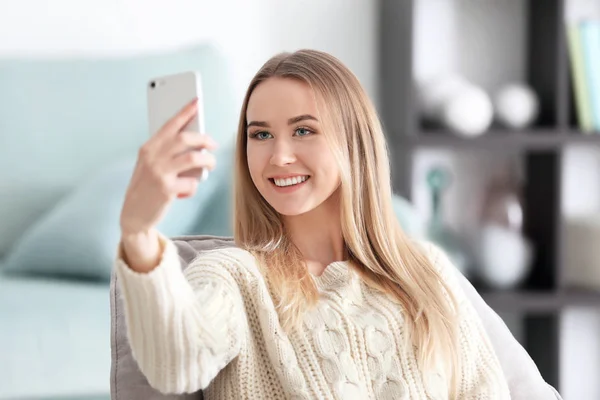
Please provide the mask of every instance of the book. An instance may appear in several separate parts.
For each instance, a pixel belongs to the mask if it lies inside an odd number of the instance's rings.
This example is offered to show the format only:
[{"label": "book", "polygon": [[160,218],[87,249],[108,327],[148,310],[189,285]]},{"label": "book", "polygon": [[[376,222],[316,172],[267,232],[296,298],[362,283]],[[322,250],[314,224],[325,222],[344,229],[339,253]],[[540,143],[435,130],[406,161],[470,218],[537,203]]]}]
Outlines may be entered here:
[{"label": "book", "polygon": [[585,70],[585,76],[589,94],[592,122],[593,127],[596,132],[600,132],[600,21],[590,20],[580,22],[581,31],[580,31],[583,50]]},{"label": "book", "polygon": [[594,129],[589,88],[586,76],[586,70],[582,37],[581,32],[581,27],[579,23],[570,23],[566,25],[567,35],[567,40],[570,62],[570,66],[573,88],[572,87],[575,103],[575,107],[579,129],[585,133],[591,133]]}]

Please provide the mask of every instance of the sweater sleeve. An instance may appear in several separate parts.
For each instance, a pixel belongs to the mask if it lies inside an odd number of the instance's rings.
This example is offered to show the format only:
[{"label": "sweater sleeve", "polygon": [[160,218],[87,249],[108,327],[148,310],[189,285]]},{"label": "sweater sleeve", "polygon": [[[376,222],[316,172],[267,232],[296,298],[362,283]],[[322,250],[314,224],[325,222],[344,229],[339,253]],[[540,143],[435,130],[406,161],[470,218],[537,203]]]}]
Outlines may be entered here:
[{"label": "sweater sleeve", "polygon": [[492,344],[478,315],[463,291],[457,279],[453,265],[445,253],[434,245],[430,245],[430,253],[435,265],[457,302],[457,312],[459,324],[458,329],[458,354],[461,365],[461,373],[458,400],[475,400],[510,399],[508,383]]},{"label": "sweater sleeve", "polygon": [[459,309],[459,354],[462,368],[461,379],[461,384],[459,392],[459,399],[471,400],[486,399],[511,399],[508,384],[494,349],[477,315],[468,302],[463,302]]},{"label": "sweater sleeve", "polygon": [[219,371],[238,355],[247,329],[239,286],[223,264],[232,260],[222,256],[228,250],[208,251],[191,263],[189,267],[182,271],[175,243],[163,237],[162,242],[164,250],[159,266],[148,273],[139,273],[128,267],[119,253],[115,265],[118,283],[121,287],[128,337],[134,359],[152,387],[164,393],[191,393],[206,388]]}]

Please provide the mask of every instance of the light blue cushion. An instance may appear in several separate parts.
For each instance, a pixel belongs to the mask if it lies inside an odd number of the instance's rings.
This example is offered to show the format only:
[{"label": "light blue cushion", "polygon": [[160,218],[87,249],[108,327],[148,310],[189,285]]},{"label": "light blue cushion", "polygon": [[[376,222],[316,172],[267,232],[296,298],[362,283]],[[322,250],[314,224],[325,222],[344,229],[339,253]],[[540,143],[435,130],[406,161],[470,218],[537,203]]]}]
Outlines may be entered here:
[{"label": "light blue cushion", "polygon": [[[87,180],[30,228],[25,233],[8,255],[4,268],[7,273],[20,274],[66,275],[71,277],[109,281],[111,270],[120,236],[119,219],[124,196],[135,164],[135,159],[126,159],[110,165]],[[223,176],[227,175],[227,168],[221,166],[210,175],[208,180],[202,183],[194,197],[175,201],[158,227],[161,232],[168,236],[176,236],[196,233],[199,216],[203,213],[220,215],[229,210],[215,210],[223,205],[223,199],[215,198],[223,183]],[[224,145],[216,153],[216,157],[225,159],[232,152],[229,145]]]},{"label": "light blue cushion", "polygon": [[109,163],[136,154],[137,150],[148,138],[146,103],[146,84],[150,77],[187,70],[198,70],[202,73],[207,131],[221,142],[235,134],[239,110],[235,99],[232,75],[228,60],[217,48],[209,45],[199,45],[174,51],[118,57],[91,58],[87,56],[36,58],[0,58],[0,170],[2,174],[0,185],[0,256],[6,253],[22,233],[44,213],[90,174]]},{"label": "light blue cushion", "polygon": [[410,202],[404,198],[398,195],[393,195],[392,204],[397,218],[405,233],[408,235],[417,239],[425,239],[426,233],[426,223],[424,218]]}]

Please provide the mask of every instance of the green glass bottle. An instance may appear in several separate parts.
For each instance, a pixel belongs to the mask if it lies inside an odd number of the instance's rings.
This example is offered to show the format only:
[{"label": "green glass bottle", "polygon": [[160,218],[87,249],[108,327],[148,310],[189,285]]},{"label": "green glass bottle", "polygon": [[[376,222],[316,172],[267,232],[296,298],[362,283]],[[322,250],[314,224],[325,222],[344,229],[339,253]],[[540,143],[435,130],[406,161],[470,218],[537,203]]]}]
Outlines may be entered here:
[{"label": "green glass bottle", "polygon": [[463,275],[468,276],[469,270],[469,258],[461,239],[444,221],[442,209],[442,197],[443,193],[450,185],[450,172],[446,169],[442,167],[432,167],[427,174],[427,183],[430,191],[432,208],[431,215],[427,228],[427,238],[444,250],[454,265]]}]

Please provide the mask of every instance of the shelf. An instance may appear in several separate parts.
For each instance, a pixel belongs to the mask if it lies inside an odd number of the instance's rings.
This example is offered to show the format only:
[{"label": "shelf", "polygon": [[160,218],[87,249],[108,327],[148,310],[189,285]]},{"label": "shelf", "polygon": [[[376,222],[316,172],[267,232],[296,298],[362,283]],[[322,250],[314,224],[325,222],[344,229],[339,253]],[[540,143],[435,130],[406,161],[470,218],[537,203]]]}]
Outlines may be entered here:
[{"label": "shelf", "polygon": [[450,131],[444,130],[429,130],[423,131],[416,135],[403,138],[403,142],[414,147],[461,149],[505,150],[535,150],[556,149],[575,144],[587,144],[600,146],[600,133],[585,134],[575,130],[569,131],[559,131],[552,129],[541,129],[518,131],[495,129],[487,132],[479,137],[469,138],[462,137]]},{"label": "shelf", "polygon": [[600,291],[576,288],[570,288],[557,291],[536,291],[532,290],[498,291],[494,291],[480,290],[480,294],[490,307],[499,312],[516,312],[541,313],[557,311],[563,308],[575,306],[582,307],[600,307]]},{"label": "shelf", "polygon": [[[560,321],[562,309],[577,306],[600,308],[600,291],[578,289],[550,290],[562,277],[567,266],[563,260],[564,238],[561,219],[564,183],[562,151],[572,145],[600,147],[600,134],[582,134],[573,122],[576,118],[566,32],[564,28],[565,0],[526,0],[517,8],[509,2],[488,2],[484,5],[455,7],[456,17],[467,24],[458,24],[456,39],[464,38],[465,49],[449,54],[450,59],[441,59],[442,64],[457,57],[464,59],[458,71],[490,88],[518,79],[533,89],[539,100],[539,113],[534,126],[518,132],[493,123],[484,135],[470,140],[439,126],[427,126],[419,112],[418,90],[415,79],[425,71],[419,69],[420,57],[430,51],[434,54],[438,44],[429,33],[431,24],[439,20],[436,10],[426,10],[413,1],[384,0],[379,3],[379,44],[378,74],[380,115],[388,137],[394,170],[394,190],[409,199],[417,198],[415,176],[421,167],[419,151],[440,149],[447,151],[522,156],[523,201],[526,214],[526,231],[541,252],[537,255],[527,282],[533,286],[549,290],[519,289],[504,292],[480,290],[484,299],[497,311],[514,312],[523,316],[522,343],[538,368],[545,381],[557,388],[562,380]],[[481,20],[494,22],[490,29],[482,24],[469,24],[476,13]],[[484,75],[490,64],[494,67],[494,76]],[[520,62],[519,75],[515,76],[515,61]],[[433,158],[444,158],[443,154],[432,154]],[[522,42],[509,47],[505,44],[518,41]],[[467,169],[465,179],[472,173]],[[442,37],[447,29],[441,28]],[[511,29],[523,26],[519,31]]]}]

